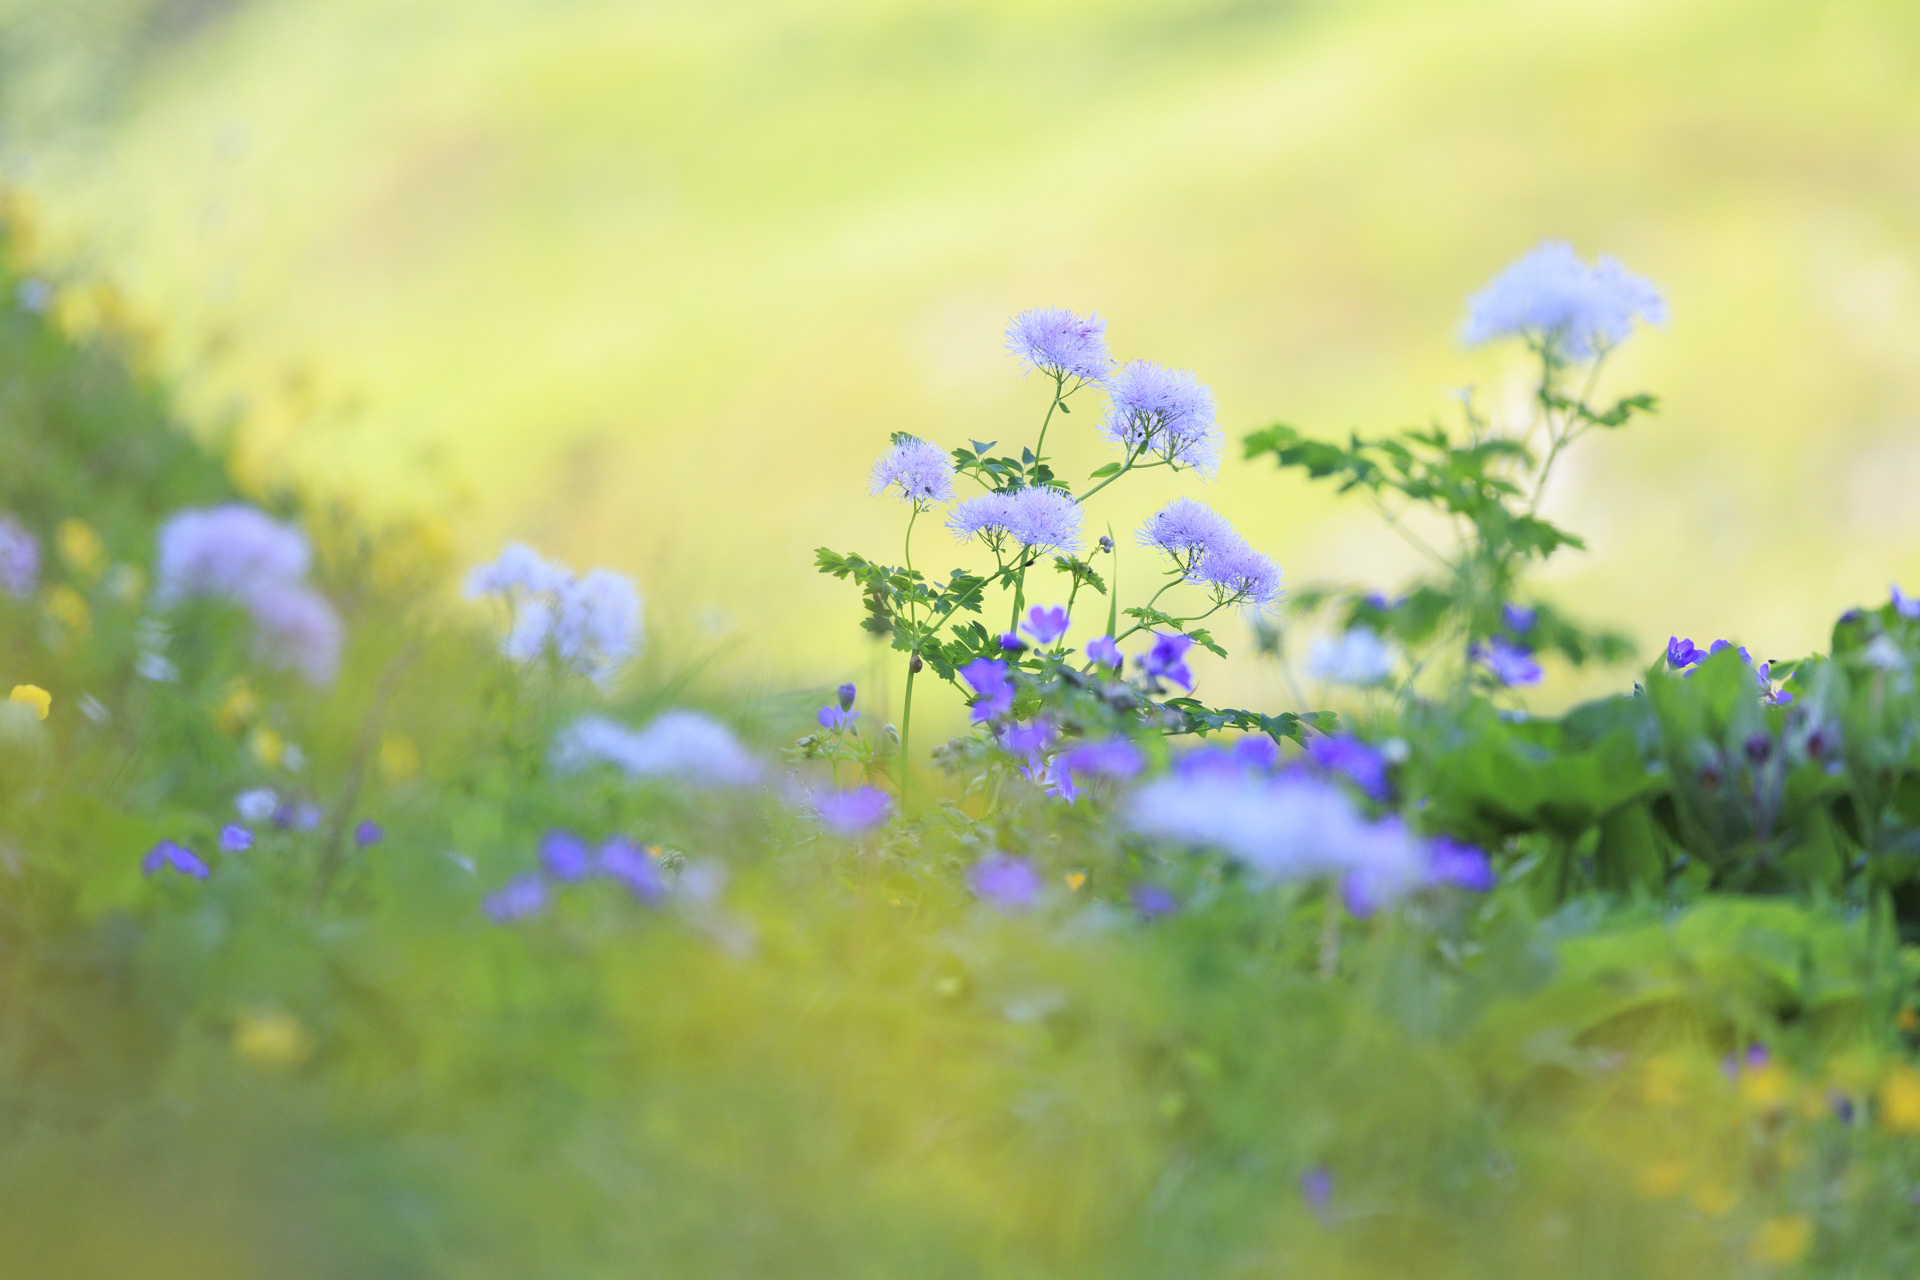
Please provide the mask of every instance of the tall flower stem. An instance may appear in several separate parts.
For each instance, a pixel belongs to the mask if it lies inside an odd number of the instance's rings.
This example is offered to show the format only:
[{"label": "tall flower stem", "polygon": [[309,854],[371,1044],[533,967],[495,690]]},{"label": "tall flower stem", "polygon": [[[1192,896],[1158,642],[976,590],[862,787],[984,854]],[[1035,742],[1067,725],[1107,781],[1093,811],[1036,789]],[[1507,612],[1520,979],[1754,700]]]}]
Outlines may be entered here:
[{"label": "tall flower stem", "polygon": [[[900,751],[899,791],[902,817],[906,816],[911,792],[911,767],[910,740],[912,697],[918,657],[918,642],[909,651],[908,665],[903,702]],[[909,579],[913,572],[911,557],[911,534],[921,508],[920,502],[914,502],[904,539],[903,554]],[[909,621],[917,627],[917,622],[910,611]]]},{"label": "tall flower stem", "polygon": [[1055,374],[1056,390],[1053,400],[1045,416],[1034,450],[1036,465],[1044,460],[1043,452],[1045,436],[1054,412],[1062,406],[1064,398],[1063,390],[1064,384],[1064,375]]}]

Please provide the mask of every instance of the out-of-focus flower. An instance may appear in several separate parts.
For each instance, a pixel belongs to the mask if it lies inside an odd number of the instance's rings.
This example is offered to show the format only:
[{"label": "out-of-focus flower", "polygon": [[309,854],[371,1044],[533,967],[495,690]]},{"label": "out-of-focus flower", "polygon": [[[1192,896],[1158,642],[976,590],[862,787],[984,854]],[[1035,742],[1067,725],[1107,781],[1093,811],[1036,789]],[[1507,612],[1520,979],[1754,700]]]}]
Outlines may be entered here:
[{"label": "out-of-focus flower", "polygon": [[1109,381],[1110,407],[1102,428],[1105,435],[1133,455],[1154,456],[1172,465],[1193,467],[1212,475],[1219,467],[1219,438],[1213,394],[1192,373],[1137,360],[1124,365]]},{"label": "out-of-focus flower", "polygon": [[1139,659],[1145,674],[1151,679],[1164,679],[1191,692],[1194,683],[1191,671],[1186,662],[1186,656],[1193,644],[1192,639],[1183,633],[1152,633],[1154,642],[1150,650]]},{"label": "out-of-focus flower", "polygon": [[1498,878],[1486,854],[1479,849],[1444,836],[1435,836],[1427,841],[1427,878],[1430,883],[1450,885],[1473,892],[1489,892],[1495,887]]},{"label": "out-of-focus flower", "polygon": [[836,701],[843,711],[852,709],[858,692],[854,683],[848,682],[840,685],[836,692]]},{"label": "out-of-focus flower", "polygon": [[1026,910],[1033,905],[1043,886],[1042,879],[1029,861],[1005,854],[992,854],[974,863],[969,872],[969,883],[974,893],[984,901],[1004,911],[1014,912]]},{"label": "out-of-focus flower", "polygon": [[1007,724],[999,729],[998,734],[1002,746],[1010,753],[1017,755],[1030,755],[1042,751],[1051,744],[1057,732],[1052,722],[1044,717],[1027,723]]},{"label": "out-of-focus flower", "polygon": [[378,764],[383,777],[391,784],[399,784],[409,781],[418,775],[420,767],[420,752],[413,739],[402,731],[394,730],[383,735],[378,756]]},{"label": "out-of-focus flower", "polygon": [[46,591],[42,601],[42,612],[55,628],[59,643],[70,645],[78,642],[87,636],[92,626],[92,611],[84,596],[70,586],[59,584]]},{"label": "out-of-focus flower", "polygon": [[354,828],[353,838],[357,847],[364,849],[379,843],[384,837],[384,829],[380,824],[372,820],[364,820]]},{"label": "out-of-focus flower", "polygon": [[574,576],[571,571],[561,565],[546,560],[526,544],[516,542],[508,544],[494,561],[475,566],[468,574],[464,588],[465,598],[476,599],[486,595],[513,596],[521,593],[534,595],[554,593]]},{"label": "out-of-focus flower", "polygon": [[824,729],[837,732],[849,728],[859,717],[861,713],[845,709],[836,703],[832,703],[820,708],[816,716],[817,723]]},{"label": "out-of-focus flower", "polygon": [[1760,1224],[1750,1242],[1748,1252],[1753,1261],[1771,1266],[1789,1266],[1802,1260],[1809,1250],[1813,1237],[1813,1221],[1806,1214],[1793,1214],[1769,1219]]},{"label": "out-of-focus flower", "polygon": [[338,671],[343,640],[343,626],[328,600],[306,587],[264,583],[248,600],[256,625],[257,646],[262,659],[274,665],[293,668],[315,684],[330,683]]},{"label": "out-of-focus flower", "polygon": [[1052,644],[1064,636],[1070,625],[1066,609],[1060,606],[1046,607],[1035,605],[1029,610],[1022,628],[1037,644],[1044,647]]},{"label": "out-of-focus flower", "polygon": [[546,871],[556,879],[565,882],[574,882],[585,878],[593,868],[593,856],[585,842],[572,832],[561,829],[551,829],[543,835],[539,843],[539,858]]},{"label": "out-of-focus flower", "polygon": [[1299,1184],[1302,1201],[1315,1216],[1325,1220],[1330,1207],[1332,1190],[1332,1176],[1325,1167],[1317,1166],[1302,1173]]},{"label": "out-of-focus flower", "polygon": [[218,843],[221,851],[229,853],[243,852],[251,848],[254,842],[254,836],[247,828],[236,824],[226,824],[221,830]]},{"label": "out-of-focus flower", "polygon": [[98,580],[107,566],[107,551],[97,532],[85,522],[75,518],[61,520],[56,529],[56,542],[61,558],[70,570],[89,582]]},{"label": "out-of-focus flower", "polygon": [[227,683],[222,697],[212,713],[214,722],[225,733],[236,734],[250,724],[259,713],[260,705],[258,697],[245,679],[237,677]]},{"label": "out-of-focus flower", "polygon": [[970,720],[974,723],[983,723],[1012,710],[1014,691],[1006,663],[1000,660],[980,658],[959,669],[959,674],[973,689],[977,696],[970,710]]},{"label": "out-of-focus flower", "polygon": [[500,646],[502,654],[518,662],[530,662],[551,651],[562,666],[605,687],[639,651],[643,632],[643,606],[632,579],[602,568],[577,577],[564,566],[544,559],[522,543],[507,546],[495,561],[478,566],[469,573],[465,588],[468,598],[496,596],[511,610],[511,622]]},{"label": "out-of-focus flower", "polygon": [[252,1066],[265,1070],[289,1070],[302,1065],[310,1056],[314,1047],[312,1037],[300,1019],[282,1011],[261,1011],[242,1014],[236,1021],[234,1029],[234,1046],[237,1053]]},{"label": "out-of-focus flower", "polygon": [[1138,882],[1129,889],[1129,897],[1140,920],[1149,922],[1175,913],[1179,907],[1178,899],[1168,888],[1148,882]]},{"label": "out-of-focus flower", "polygon": [[1509,687],[1523,687],[1538,683],[1543,677],[1542,669],[1528,648],[1514,644],[1500,637],[1492,637],[1486,643],[1474,646],[1471,653],[1472,658],[1483,667],[1497,683]]},{"label": "out-of-focus flower", "polygon": [[1035,370],[1064,382],[1101,383],[1108,375],[1113,365],[1106,346],[1106,323],[1096,313],[1081,317],[1065,309],[1032,309],[1016,315],[1007,327],[1007,350]]},{"label": "out-of-focus flower", "polygon": [[210,872],[206,864],[188,849],[170,840],[162,840],[151,849],[141,862],[141,870],[144,875],[153,876],[165,869],[196,879],[206,879]]},{"label": "out-of-focus flower", "polygon": [[312,554],[306,537],[295,527],[278,522],[256,509],[239,503],[210,508],[182,510],[168,519],[160,530],[155,601],[164,608],[195,597],[222,598],[245,604],[262,585],[288,586],[300,583],[307,574]]},{"label": "out-of-focus flower", "polygon": [[1588,360],[1627,338],[1637,320],[1661,325],[1667,318],[1667,306],[1655,285],[1626,271],[1616,260],[1603,256],[1596,265],[1588,266],[1566,242],[1547,241],[1505,269],[1468,302],[1468,315],[1461,338],[1469,347],[1506,337],[1524,337],[1576,360]]},{"label": "out-of-focus flower", "polygon": [[1502,615],[1503,621],[1507,628],[1517,636],[1523,636],[1532,630],[1537,617],[1537,609],[1514,604],[1503,605]]},{"label": "out-of-focus flower", "polygon": [[18,600],[27,600],[37,591],[41,562],[39,541],[14,517],[0,512],[0,593]]},{"label": "out-of-focus flower", "polygon": [[508,923],[528,918],[544,910],[548,902],[548,892],[545,880],[538,873],[527,873],[510,881],[499,890],[483,900],[482,909],[495,923]]},{"label": "out-of-focus flower", "polygon": [[1124,657],[1113,637],[1104,635],[1091,641],[1086,645],[1085,652],[1088,659],[1098,664],[1117,669],[1123,665]]},{"label": "out-of-focus flower", "polygon": [[15,290],[15,302],[21,311],[34,315],[43,315],[51,309],[55,295],[53,287],[49,282],[38,278],[27,278],[19,282]]},{"label": "out-of-focus flower", "polygon": [[898,487],[904,500],[922,506],[951,500],[953,495],[952,478],[955,470],[947,452],[928,441],[907,437],[892,444],[873,465],[869,493],[877,496],[890,487]]},{"label": "out-of-focus flower", "polygon": [[1310,647],[1307,668],[1313,678],[1334,683],[1362,687],[1379,683],[1389,678],[1398,661],[1398,651],[1383,640],[1369,627],[1355,626],[1336,638],[1318,636]]},{"label": "out-of-focus flower", "polygon": [[764,769],[724,725],[694,711],[674,710],[663,713],[642,730],[637,731],[603,716],[583,716],[558,736],[552,752],[553,767],[564,773],[577,772],[596,763],[609,763],[635,778],[673,778],[696,786],[745,787],[759,782]]},{"label": "out-of-focus flower", "polygon": [[1877,1096],[1876,1117],[1882,1126],[1895,1133],[1920,1134],[1920,1069],[1901,1063],[1892,1068],[1881,1081]]},{"label": "out-of-focus flower", "polygon": [[635,899],[648,906],[659,906],[668,896],[667,884],[656,863],[638,844],[624,837],[615,836],[603,843],[598,853],[595,868],[596,872],[623,885]]},{"label": "out-of-focus flower", "polygon": [[1363,793],[1376,802],[1385,802],[1390,794],[1387,772],[1388,763],[1383,753],[1366,743],[1350,737],[1321,735],[1316,737],[1306,745],[1306,758],[1311,764],[1326,773],[1342,776],[1353,782]]},{"label": "out-of-focus flower", "polygon": [[823,826],[841,836],[853,837],[864,833],[884,823],[892,807],[892,800],[883,792],[868,785],[848,790],[823,792],[815,796],[813,802],[814,813]]},{"label": "out-of-focus flower", "polygon": [[13,687],[9,694],[8,702],[29,708],[36,720],[44,721],[49,717],[52,700],[51,695],[43,688],[29,684],[21,684]]},{"label": "out-of-focus flower", "polygon": [[[1891,602],[1898,616],[1910,619],[1920,619],[1920,597],[1908,597],[1896,583],[1891,589]],[[4,581],[3,573],[0,573],[0,581]],[[1,560],[4,553],[0,553]]]},{"label": "out-of-focus flower", "polygon": [[242,820],[251,823],[262,823],[272,818],[279,806],[279,800],[274,791],[263,787],[240,792],[235,798],[235,808]]},{"label": "out-of-focus flower", "polygon": [[1058,758],[1061,764],[1079,777],[1095,777],[1124,780],[1138,775],[1146,766],[1146,757],[1133,743],[1123,738],[1105,738],[1081,743],[1062,753]]}]

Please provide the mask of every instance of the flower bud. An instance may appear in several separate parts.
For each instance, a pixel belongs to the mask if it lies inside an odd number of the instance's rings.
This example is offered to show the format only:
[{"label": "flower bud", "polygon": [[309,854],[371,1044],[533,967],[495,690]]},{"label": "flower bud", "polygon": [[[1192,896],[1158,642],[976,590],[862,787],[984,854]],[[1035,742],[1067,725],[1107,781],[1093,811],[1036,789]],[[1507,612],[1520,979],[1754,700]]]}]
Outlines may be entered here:
[{"label": "flower bud", "polygon": [[850,710],[854,703],[856,695],[856,687],[854,683],[848,682],[839,686],[837,692],[838,705],[842,711]]}]

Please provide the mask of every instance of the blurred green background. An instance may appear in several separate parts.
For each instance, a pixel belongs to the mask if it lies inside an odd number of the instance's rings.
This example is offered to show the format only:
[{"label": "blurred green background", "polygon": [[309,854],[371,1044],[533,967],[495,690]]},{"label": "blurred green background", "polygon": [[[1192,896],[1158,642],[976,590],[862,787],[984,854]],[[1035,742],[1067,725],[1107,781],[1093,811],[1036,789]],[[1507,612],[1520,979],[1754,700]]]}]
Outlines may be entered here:
[{"label": "blurred green background", "polygon": [[[1004,319],[1026,306],[1063,305],[1107,316],[1115,352],[1191,368],[1216,389],[1229,440],[1278,418],[1325,432],[1406,424],[1444,412],[1463,383],[1496,405],[1519,394],[1514,352],[1461,352],[1455,337],[1465,295],[1548,235],[1616,256],[1668,289],[1673,323],[1636,339],[1610,371],[1611,389],[1662,395],[1656,424],[1584,446],[1558,478],[1548,509],[1591,541],[1546,587],[1558,600],[1636,631],[1649,658],[1668,633],[1736,637],[1767,657],[1821,648],[1833,612],[1920,574],[1920,7],[1907,0],[1348,0],[655,0],[0,0],[0,178],[24,194],[34,267],[57,281],[111,279],[155,337],[151,356],[205,430],[236,429],[243,475],[443,512],[463,550],[479,556],[516,535],[579,563],[610,563],[639,575],[655,631],[697,647],[728,638],[741,678],[770,682],[860,675],[851,591],[810,571],[815,544],[893,555],[903,511],[865,493],[865,469],[893,429],[943,441],[1029,439],[1046,397],[1001,351]],[[1364,512],[1234,458],[1203,492],[1300,581],[1328,576],[1391,585],[1407,561]],[[1123,537],[1153,505],[1200,482],[1155,479],[1098,500]],[[1288,701],[1271,671],[1246,662],[1207,675],[1215,700]],[[1057,437],[1070,474],[1106,460],[1085,413]]]}]

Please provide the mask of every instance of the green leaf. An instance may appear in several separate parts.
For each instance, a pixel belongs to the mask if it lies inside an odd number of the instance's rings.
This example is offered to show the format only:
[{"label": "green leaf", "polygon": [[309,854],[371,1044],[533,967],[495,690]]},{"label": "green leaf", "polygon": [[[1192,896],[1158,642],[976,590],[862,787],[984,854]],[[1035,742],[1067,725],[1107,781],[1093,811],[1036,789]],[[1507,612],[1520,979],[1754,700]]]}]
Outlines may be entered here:
[{"label": "green leaf", "polygon": [[1102,479],[1119,473],[1122,469],[1122,464],[1118,462],[1110,462],[1090,473],[1088,479]]}]

